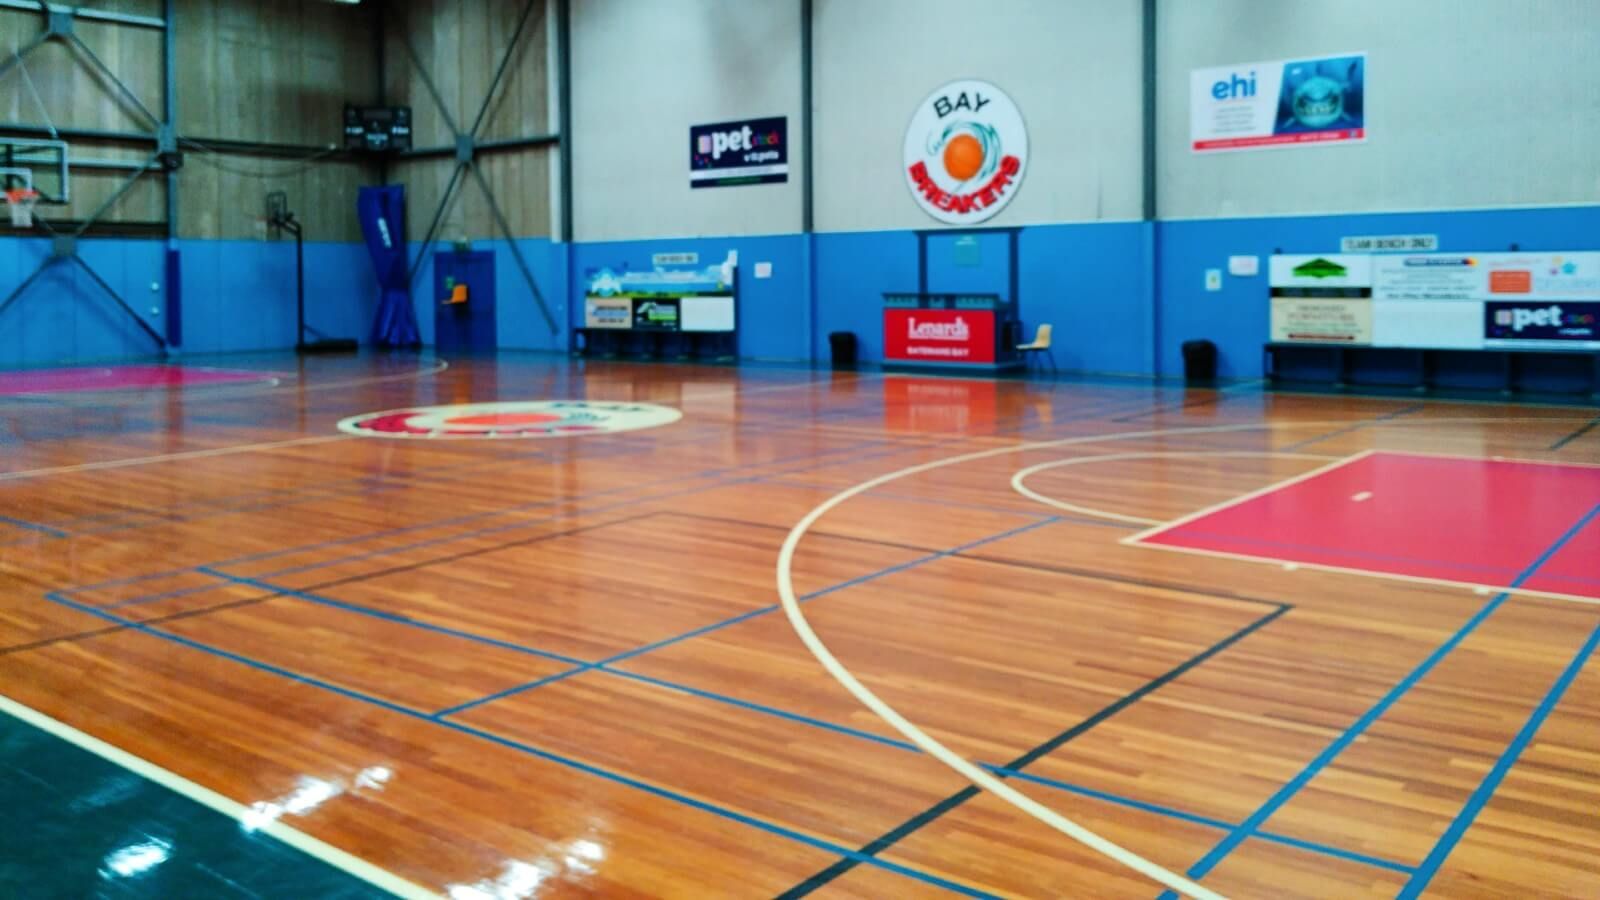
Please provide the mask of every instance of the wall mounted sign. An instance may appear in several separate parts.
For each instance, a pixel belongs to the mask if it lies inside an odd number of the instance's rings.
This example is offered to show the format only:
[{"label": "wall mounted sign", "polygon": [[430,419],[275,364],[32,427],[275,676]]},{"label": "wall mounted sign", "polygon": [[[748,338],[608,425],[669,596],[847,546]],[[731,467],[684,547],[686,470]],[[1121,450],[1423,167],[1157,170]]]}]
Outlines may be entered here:
[{"label": "wall mounted sign", "polygon": [[917,109],[906,131],[903,154],[903,171],[915,202],[928,214],[947,224],[972,225],[991,219],[1013,198],[1022,180],[1028,159],[1028,139],[1020,111],[1005,93],[987,81],[963,80],[948,83],[933,91]]},{"label": "wall mounted sign", "polygon": [[1414,253],[1371,255],[1275,256],[1270,259],[1272,340],[1359,344],[1381,347],[1460,349],[1600,349],[1600,251],[1560,252]]},{"label": "wall mounted sign", "polygon": [[690,188],[703,188],[786,182],[788,173],[787,152],[787,117],[770,117],[694,126],[690,127]]},{"label": "wall mounted sign", "polygon": [[1191,71],[1191,146],[1194,153],[1331,143],[1353,143],[1365,141],[1365,53],[1354,53],[1322,58],[1249,63]]},{"label": "wall mounted sign", "polygon": [[1434,234],[1404,234],[1392,235],[1348,236],[1341,238],[1341,253],[1416,252],[1436,251],[1439,245],[1438,236]]}]

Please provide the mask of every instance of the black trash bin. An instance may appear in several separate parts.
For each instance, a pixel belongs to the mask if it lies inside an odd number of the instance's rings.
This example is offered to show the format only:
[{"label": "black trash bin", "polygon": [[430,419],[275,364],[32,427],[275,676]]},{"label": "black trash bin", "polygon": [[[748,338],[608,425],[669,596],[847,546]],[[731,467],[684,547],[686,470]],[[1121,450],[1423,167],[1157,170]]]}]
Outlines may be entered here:
[{"label": "black trash bin", "polygon": [[1206,383],[1215,382],[1217,375],[1217,349],[1215,344],[1208,340],[1194,340],[1184,342],[1181,346],[1184,365],[1184,375],[1187,383]]},{"label": "black trash bin", "polygon": [[858,356],[858,344],[856,336],[851,332],[833,332],[829,334],[832,369],[840,370],[856,369]]}]

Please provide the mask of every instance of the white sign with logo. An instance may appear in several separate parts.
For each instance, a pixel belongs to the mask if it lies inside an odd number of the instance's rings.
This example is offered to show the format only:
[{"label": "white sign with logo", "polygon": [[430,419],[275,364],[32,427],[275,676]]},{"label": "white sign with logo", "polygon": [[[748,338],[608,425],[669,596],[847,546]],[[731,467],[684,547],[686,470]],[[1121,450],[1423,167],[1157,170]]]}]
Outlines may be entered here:
[{"label": "white sign with logo", "polygon": [[1373,283],[1372,257],[1364,255],[1324,254],[1320,255],[1275,255],[1269,258],[1269,286],[1273,288],[1355,288],[1370,287]]},{"label": "white sign with logo", "polygon": [[1021,113],[1005,93],[987,81],[963,80],[948,83],[932,92],[917,109],[907,129],[904,142],[903,171],[915,201],[926,213],[947,224],[972,225],[991,219],[1013,198],[1021,182],[1028,162],[1028,140]]},{"label": "white sign with logo", "polygon": [[1245,63],[1191,71],[1191,149],[1199,153],[1234,150],[1361,142],[1366,139],[1365,114],[1366,54],[1353,53],[1327,57]]},{"label": "white sign with logo", "polygon": [[1421,252],[1437,250],[1439,243],[1437,234],[1412,234],[1408,235],[1386,235],[1348,236],[1341,238],[1341,253]]},{"label": "white sign with logo", "polygon": [[1600,252],[1582,251],[1559,253],[1415,254],[1378,256],[1373,259],[1374,298],[1384,300],[1490,300],[1544,299],[1600,300]]}]

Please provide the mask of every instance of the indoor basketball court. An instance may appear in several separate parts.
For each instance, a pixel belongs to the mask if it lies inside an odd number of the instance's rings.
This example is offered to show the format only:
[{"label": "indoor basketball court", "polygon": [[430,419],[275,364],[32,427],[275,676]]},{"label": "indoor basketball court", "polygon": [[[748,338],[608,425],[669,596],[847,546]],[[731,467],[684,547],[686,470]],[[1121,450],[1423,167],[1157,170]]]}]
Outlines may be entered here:
[{"label": "indoor basketball court", "polygon": [[[1598,95],[1544,69],[1591,52],[1600,17],[1579,0],[1555,3],[1571,39],[1506,6],[1439,21],[1420,6],[1354,2],[1309,38],[1246,1],[998,2],[969,59],[881,51],[949,38],[954,4],[588,0],[448,2],[137,0],[69,7],[0,1],[0,168],[12,229],[0,232],[0,810],[0,896],[11,897],[1348,897],[1600,897],[1600,217],[1589,125],[1543,121],[1544,102],[1579,109]],[[1462,110],[1480,69],[1517,72],[1519,125],[1545,144],[1459,122],[1418,133],[1420,108]],[[1414,148],[1457,173],[1517,159],[1534,175],[1431,178]],[[1491,37],[1495,65],[1440,54]],[[1110,95],[1072,98],[1060,86],[1095,79]]]}]

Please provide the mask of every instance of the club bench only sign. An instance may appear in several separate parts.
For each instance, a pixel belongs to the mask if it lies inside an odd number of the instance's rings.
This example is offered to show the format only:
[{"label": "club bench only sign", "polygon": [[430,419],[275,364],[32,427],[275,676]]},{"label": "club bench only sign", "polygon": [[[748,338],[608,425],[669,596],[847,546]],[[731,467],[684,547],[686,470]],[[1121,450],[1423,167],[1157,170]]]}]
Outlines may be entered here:
[{"label": "club bench only sign", "polygon": [[763,118],[690,126],[690,188],[724,187],[787,182],[787,117]]}]

